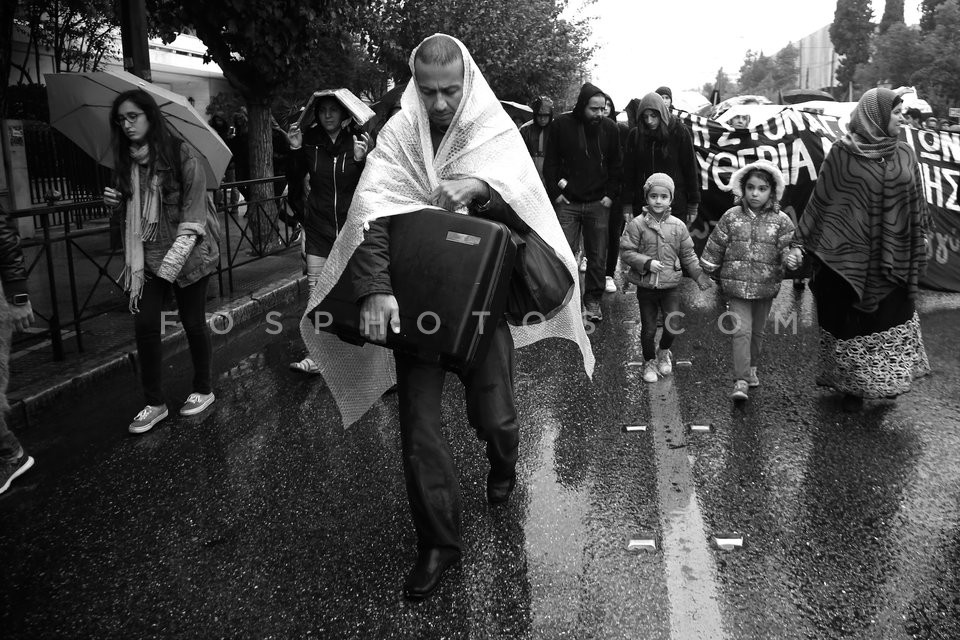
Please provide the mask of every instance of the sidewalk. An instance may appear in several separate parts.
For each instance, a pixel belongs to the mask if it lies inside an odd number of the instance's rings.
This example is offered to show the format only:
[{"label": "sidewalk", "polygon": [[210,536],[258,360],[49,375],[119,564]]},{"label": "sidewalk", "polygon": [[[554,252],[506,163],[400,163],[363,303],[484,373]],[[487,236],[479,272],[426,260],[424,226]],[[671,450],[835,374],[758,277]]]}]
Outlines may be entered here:
[{"label": "sidewalk", "polygon": [[[82,336],[84,352],[78,350],[75,336],[65,337],[64,346],[66,358],[55,362],[48,342],[18,351],[15,346],[10,358],[9,423],[14,430],[29,428],[44,409],[66,401],[75,394],[82,391],[95,392],[97,382],[121,369],[129,371],[132,384],[137,385],[136,350],[131,316],[124,308],[104,314],[85,324]],[[213,319],[211,339],[215,353],[241,334],[237,330],[256,322],[263,322],[268,311],[291,304],[305,305],[307,297],[306,279],[302,274],[302,262],[297,248],[291,248],[279,254],[266,257],[234,269],[234,296],[218,297],[215,276],[211,280],[208,290],[208,321]],[[178,323],[176,328],[168,329],[163,339],[164,356],[169,357],[187,349],[185,334]]]}]

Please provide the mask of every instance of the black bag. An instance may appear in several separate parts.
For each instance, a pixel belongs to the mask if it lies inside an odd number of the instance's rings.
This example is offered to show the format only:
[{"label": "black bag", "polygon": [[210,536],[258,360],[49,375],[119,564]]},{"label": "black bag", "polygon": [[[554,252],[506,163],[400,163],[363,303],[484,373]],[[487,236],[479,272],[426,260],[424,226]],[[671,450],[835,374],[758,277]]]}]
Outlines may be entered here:
[{"label": "black bag", "polygon": [[570,300],[574,291],[574,278],[554,248],[544,241],[534,229],[522,233],[511,229],[514,241],[517,245],[517,252],[506,305],[505,317],[509,324],[517,326],[537,324],[553,318]]}]

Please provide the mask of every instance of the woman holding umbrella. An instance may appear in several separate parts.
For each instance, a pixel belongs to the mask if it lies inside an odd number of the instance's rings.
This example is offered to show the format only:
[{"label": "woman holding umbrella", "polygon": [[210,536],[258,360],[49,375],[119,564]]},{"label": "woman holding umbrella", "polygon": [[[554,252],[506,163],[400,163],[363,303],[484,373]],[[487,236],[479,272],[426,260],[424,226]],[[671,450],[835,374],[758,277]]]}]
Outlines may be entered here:
[{"label": "woman holding umbrella", "polygon": [[[352,113],[335,95],[324,95],[313,101],[313,125],[303,132],[297,124],[292,127],[287,135],[290,143],[289,202],[304,231],[308,286],[312,290],[319,280],[322,269],[339,232],[345,222],[352,198],[362,172],[370,143],[370,135],[347,125]],[[319,373],[318,365],[308,356],[291,364],[290,369],[311,374]],[[305,193],[304,182],[308,177],[310,186],[309,196]]]},{"label": "woman holding umbrella", "polygon": [[117,187],[104,189],[104,202],[124,215],[125,289],[129,291],[129,308],[134,317],[137,350],[146,405],[135,417],[128,428],[131,433],[144,433],[169,415],[162,391],[162,312],[164,300],[172,289],[188,341],[194,370],[193,390],[180,410],[181,415],[190,416],[199,414],[211,405],[215,399],[211,386],[211,345],[205,318],[207,281],[219,264],[219,227],[212,201],[208,196],[205,172],[200,161],[187,143],[172,134],[155,100],[145,91],[136,89],[121,93],[113,100],[110,119]]}]

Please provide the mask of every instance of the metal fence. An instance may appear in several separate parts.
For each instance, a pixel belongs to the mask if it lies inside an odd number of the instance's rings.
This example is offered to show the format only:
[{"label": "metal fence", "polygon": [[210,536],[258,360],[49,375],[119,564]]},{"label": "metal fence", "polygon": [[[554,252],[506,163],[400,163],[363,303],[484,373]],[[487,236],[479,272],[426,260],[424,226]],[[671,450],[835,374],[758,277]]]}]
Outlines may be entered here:
[{"label": "metal fence", "polygon": [[[110,184],[110,170],[100,165],[60,132],[41,122],[24,121],[24,134],[31,203],[35,205],[52,204],[59,200],[88,204],[86,208],[71,211],[75,225],[89,219],[94,219],[103,215],[99,202],[104,186]],[[60,218],[50,221],[58,225],[62,223]],[[38,227],[42,224],[37,220]]]},{"label": "metal fence", "polygon": [[[64,339],[75,338],[78,350],[82,352],[84,324],[103,314],[124,309],[127,304],[120,279],[124,264],[123,252],[119,245],[120,222],[109,216],[108,208],[99,200],[55,205],[11,212],[11,218],[31,218],[36,221],[37,235],[22,241],[28,276],[28,288],[38,328],[17,337],[17,343],[49,340],[55,360],[64,360]],[[277,211],[286,210],[286,197],[282,195],[239,202],[236,194],[257,192],[255,185],[286,182],[283,176],[273,178],[224,184],[216,191],[217,213],[222,230],[220,265],[216,273],[220,296],[234,293],[234,270],[238,267],[287,250],[296,241],[293,230],[278,219]]]}]

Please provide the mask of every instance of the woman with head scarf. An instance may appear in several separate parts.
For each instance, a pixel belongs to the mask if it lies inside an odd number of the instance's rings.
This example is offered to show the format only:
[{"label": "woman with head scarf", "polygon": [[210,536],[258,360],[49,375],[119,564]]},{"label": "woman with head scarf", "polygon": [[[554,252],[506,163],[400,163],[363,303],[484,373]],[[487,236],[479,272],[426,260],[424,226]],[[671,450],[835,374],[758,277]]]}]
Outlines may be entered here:
[{"label": "woman with head scarf", "polygon": [[813,260],[814,276],[811,286],[816,300],[821,331],[819,383],[844,393],[843,408],[849,411],[859,410],[865,398],[893,397],[908,391],[914,378],[930,373],[915,306],[919,279],[927,264],[926,237],[929,220],[917,160],[910,146],[898,139],[901,122],[901,98],[889,89],[867,90],[852,114],[847,135],[832,147],[822,166],[813,194],[798,224],[798,246],[791,251],[790,262],[799,264],[802,254]]}]

